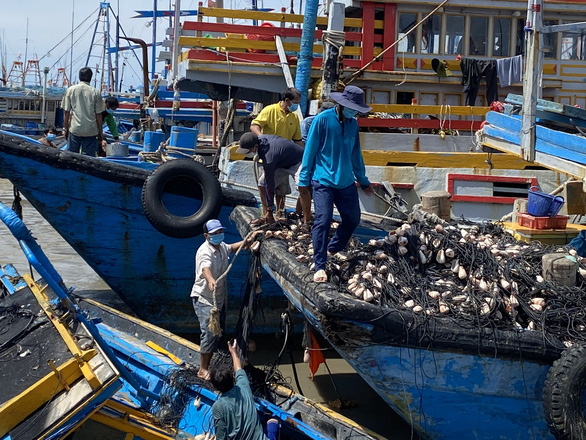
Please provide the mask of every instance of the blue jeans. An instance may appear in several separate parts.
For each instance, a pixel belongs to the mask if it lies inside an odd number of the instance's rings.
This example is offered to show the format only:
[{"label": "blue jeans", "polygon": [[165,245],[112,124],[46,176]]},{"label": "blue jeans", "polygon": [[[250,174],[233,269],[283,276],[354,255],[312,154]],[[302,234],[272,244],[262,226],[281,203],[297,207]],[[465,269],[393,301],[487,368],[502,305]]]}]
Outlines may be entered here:
[{"label": "blue jeans", "polygon": [[[333,188],[321,184],[312,180],[313,190],[313,198],[315,209],[315,219],[312,232],[314,255],[315,271],[325,269],[327,257],[327,251],[334,253],[338,252],[344,249],[360,221],[360,208],[357,189],[354,184],[342,189]],[[332,239],[328,242],[329,232],[333,214],[333,210],[334,204],[338,210],[341,218],[341,222]]]},{"label": "blue jeans", "polygon": [[97,136],[91,136],[85,137],[81,136],[77,136],[69,132],[68,137],[68,151],[76,153],[81,153],[85,155],[93,156],[93,157],[97,156],[98,149],[98,145]]},{"label": "blue jeans", "polygon": [[[215,336],[209,329],[210,312],[211,312],[213,306],[205,304],[194,297],[192,301],[194,309],[199,321],[201,333],[200,342],[200,353],[206,354],[209,353],[213,353],[218,347],[221,337]],[[220,311],[220,325],[223,331],[225,329],[226,313],[225,305]]]}]

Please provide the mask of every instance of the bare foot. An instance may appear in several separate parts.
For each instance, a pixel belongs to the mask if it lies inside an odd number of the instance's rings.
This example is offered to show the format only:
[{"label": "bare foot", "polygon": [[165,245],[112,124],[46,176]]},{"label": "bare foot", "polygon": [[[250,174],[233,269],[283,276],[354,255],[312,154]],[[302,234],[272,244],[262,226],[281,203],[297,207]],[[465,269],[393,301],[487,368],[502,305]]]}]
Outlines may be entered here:
[{"label": "bare foot", "polygon": [[208,370],[202,369],[200,368],[197,374],[198,377],[204,380],[209,381],[210,379],[210,374]]},{"label": "bare foot", "polygon": [[313,278],[314,282],[319,283],[323,283],[327,282],[328,276],[327,278],[327,274],[324,269],[316,271]]}]

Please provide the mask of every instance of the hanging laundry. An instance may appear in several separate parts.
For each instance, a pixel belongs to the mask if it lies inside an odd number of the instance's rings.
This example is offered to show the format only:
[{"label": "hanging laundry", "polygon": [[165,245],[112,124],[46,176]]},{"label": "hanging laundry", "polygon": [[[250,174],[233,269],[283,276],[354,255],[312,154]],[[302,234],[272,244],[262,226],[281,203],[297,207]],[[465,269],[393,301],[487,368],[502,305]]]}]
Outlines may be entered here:
[{"label": "hanging laundry", "polygon": [[499,59],[497,59],[497,71],[498,77],[501,87],[507,87],[512,84],[521,82],[522,78],[522,72],[523,68],[522,61],[522,54],[514,57]]},{"label": "hanging laundry", "polygon": [[460,61],[460,66],[462,73],[462,78],[461,83],[464,87],[463,92],[467,94],[465,105],[474,106],[478,92],[481,78],[484,76],[486,80],[487,93],[486,91],[487,104],[489,105],[494,101],[498,100],[498,92],[496,62],[493,60],[480,60],[468,58],[462,58]]}]

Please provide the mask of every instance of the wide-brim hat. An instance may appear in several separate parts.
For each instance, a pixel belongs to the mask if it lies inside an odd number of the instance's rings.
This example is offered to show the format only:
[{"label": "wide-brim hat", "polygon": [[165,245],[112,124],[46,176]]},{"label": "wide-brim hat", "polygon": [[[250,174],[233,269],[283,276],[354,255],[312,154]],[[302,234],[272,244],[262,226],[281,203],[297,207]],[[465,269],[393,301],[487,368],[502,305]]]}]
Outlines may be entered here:
[{"label": "wide-brim hat", "polygon": [[359,112],[360,113],[367,113],[371,111],[371,107],[367,106],[365,103],[363,90],[358,87],[354,86],[346,86],[343,92],[333,92],[330,94],[330,98],[342,106]]}]

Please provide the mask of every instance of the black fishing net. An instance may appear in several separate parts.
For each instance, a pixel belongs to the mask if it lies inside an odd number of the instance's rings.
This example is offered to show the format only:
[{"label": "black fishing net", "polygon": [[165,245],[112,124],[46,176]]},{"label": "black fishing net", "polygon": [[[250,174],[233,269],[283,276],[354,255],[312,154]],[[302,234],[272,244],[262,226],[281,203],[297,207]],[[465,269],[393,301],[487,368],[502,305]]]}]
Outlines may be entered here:
[{"label": "black fishing net", "polygon": [[[578,341],[586,342],[586,268],[579,257],[568,255],[568,249],[534,242],[529,243],[518,241],[503,229],[502,224],[487,222],[477,223],[462,219],[439,225],[426,216],[421,216],[391,229],[389,233],[364,244],[354,237],[345,250],[328,259],[326,271],[330,282],[344,295],[379,306],[384,310],[398,310],[412,312],[417,323],[424,323],[437,318],[452,320],[455,325],[463,328],[542,331],[544,339],[554,336],[568,345]],[[313,251],[310,229],[292,221],[283,221],[271,226],[264,237],[284,240],[289,251],[300,263],[313,270]],[[578,268],[576,284],[571,286],[544,279],[542,272],[542,256],[551,253],[574,259]],[[334,234],[337,223],[333,221],[330,236]]]},{"label": "black fishing net", "polygon": [[35,315],[31,310],[23,309],[18,305],[0,306],[0,353],[16,344],[20,338],[27,334],[32,327],[35,319]]}]

